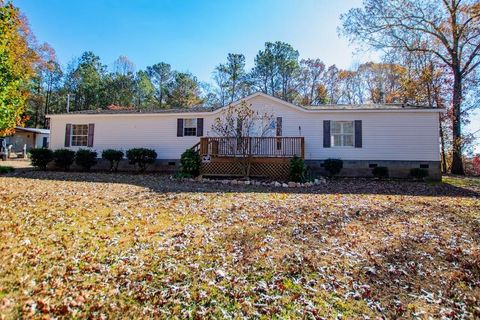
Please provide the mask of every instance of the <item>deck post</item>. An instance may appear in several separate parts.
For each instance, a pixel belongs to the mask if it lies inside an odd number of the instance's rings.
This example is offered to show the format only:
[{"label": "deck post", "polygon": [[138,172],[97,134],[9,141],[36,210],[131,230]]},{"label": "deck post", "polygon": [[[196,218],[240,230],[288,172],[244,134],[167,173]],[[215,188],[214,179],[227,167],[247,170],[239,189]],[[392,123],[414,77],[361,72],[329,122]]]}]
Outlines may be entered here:
[{"label": "deck post", "polygon": [[202,138],[204,137],[200,138],[200,156],[204,156],[204,155],[208,154],[208,138]]},{"label": "deck post", "polygon": [[301,137],[301,158],[304,159],[305,157],[305,144],[304,137]]}]

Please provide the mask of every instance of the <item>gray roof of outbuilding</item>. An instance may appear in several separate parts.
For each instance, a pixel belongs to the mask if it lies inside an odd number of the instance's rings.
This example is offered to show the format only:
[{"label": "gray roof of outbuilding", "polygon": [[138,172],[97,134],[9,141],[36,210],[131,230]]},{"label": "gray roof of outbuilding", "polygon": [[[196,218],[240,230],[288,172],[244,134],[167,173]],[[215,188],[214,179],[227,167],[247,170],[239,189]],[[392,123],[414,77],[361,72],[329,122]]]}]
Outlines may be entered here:
[{"label": "gray roof of outbuilding", "polygon": [[49,134],[50,132],[50,130],[48,129],[32,128],[24,127],[16,127],[15,130],[18,131],[22,131],[35,133],[40,134]]}]

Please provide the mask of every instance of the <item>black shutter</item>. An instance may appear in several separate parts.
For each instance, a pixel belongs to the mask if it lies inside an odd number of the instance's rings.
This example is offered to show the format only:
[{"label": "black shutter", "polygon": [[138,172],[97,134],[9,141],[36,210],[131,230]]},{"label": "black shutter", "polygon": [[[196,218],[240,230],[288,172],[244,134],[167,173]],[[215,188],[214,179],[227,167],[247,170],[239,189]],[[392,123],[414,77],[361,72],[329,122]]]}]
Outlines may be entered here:
[{"label": "black shutter", "polygon": [[203,136],[204,126],[204,119],[202,118],[197,118],[197,136],[199,137]]},{"label": "black shutter", "polygon": [[87,146],[89,147],[93,147],[94,139],[94,131],[95,125],[93,124],[89,124],[88,127],[88,139]]},{"label": "black shutter", "polygon": [[71,134],[71,124],[66,124],[65,137],[65,141],[64,146],[66,147],[70,147],[70,142],[71,138],[70,140]]},{"label": "black shutter", "polygon": [[[277,117],[276,120],[276,135],[277,137],[281,137],[282,135],[282,117]],[[276,142],[276,146],[277,150],[281,150],[282,148],[282,139],[278,138]]]},{"label": "black shutter", "polygon": [[330,120],[324,120],[323,123],[323,147],[326,148],[330,148],[331,146],[330,126]]},{"label": "black shutter", "polygon": [[356,120],[354,121],[355,127],[355,148],[362,148],[362,121],[360,120]]},{"label": "black shutter", "polygon": [[276,120],[276,136],[282,136],[282,117],[277,117]]},{"label": "black shutter", "polygon": [[184,119],[180,118],[178,119],[177,120],[177,137],[182,137],[183,135],[183,120]]}]

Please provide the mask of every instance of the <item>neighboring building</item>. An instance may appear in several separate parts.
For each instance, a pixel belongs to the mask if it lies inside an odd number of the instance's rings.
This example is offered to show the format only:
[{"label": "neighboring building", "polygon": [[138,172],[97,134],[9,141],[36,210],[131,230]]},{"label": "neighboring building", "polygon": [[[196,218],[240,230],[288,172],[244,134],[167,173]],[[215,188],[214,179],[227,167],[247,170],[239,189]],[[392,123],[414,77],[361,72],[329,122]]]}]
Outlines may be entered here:
[{"label": "neighboring building", "polygon": [[7,153],[4,149],[7,149],[9,154],[14,155],[20,157],[25,157],[25,151],[29,152],[28,151],[33,148],[39,148],[43,147],[48,148],[49,144],[49,140],[50,130],[46,129],[31,128],[23,127],[16,127],[14,134],[6,137],[0,138],[1,145],[3,150],[1,151]]},{"label": "neighboring building", "polygon": [[[418,167],[428,169],[431,177],[440,178],[439,118],[440,109],[397,104],[370,105],[340,105],[298,106],[262,93],[255,93],[243,99],[255,109],[273,115],[274,119],[273,124],[272,137],[285,139],[301,137],[301,152],[298,144],[295,152],[303,156],[312,170],[322,170],[322,161],[328,158],[338,158],[344,161],[343,175],[370,175],[372,166],[388,166],[392,176],[406,176],[411,168]],[[51,149],[66,148],[75,150],[79,148],[92,148],[101,154],[102,150],[112,148],[124,150],[135,147],[145,147],[155,149],[161,162],[175,164],[185,150],[197,144],[201,137],[214,137],[211,127],[214,121],[222,113],[222,108],[216,109],[194,108],[196,109],[143,111],[135,110],[105,110],[74,112],[66,114],[49,115],[50,121],[50,145]],[[285,153],[286,144],[278,143],[271,157],[290,157],[294,154]]]}]

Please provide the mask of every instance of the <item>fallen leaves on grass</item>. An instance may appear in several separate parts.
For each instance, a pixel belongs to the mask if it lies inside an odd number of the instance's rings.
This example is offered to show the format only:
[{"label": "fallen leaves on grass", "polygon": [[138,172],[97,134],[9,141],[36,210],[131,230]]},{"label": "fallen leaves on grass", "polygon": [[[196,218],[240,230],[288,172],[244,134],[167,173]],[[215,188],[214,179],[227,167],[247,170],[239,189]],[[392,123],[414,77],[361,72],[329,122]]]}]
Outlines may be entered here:
[{"label": "fallen leaves on grass", "polygon": [[249,317],[262,318],[353,318],[398,317],[473,318],[480,315],[480,203],[476,188],[461,188],[445,184],[432,185],[423,183],[340,180],[300,193],[260,187],[206,185],[171,181],[165,177],[150,175],[129,175],[27,172],[11,177],[0,177],[0,238],[0,314],[5,318],[54,316],[106,318],[114,317],[235,318]]}]

